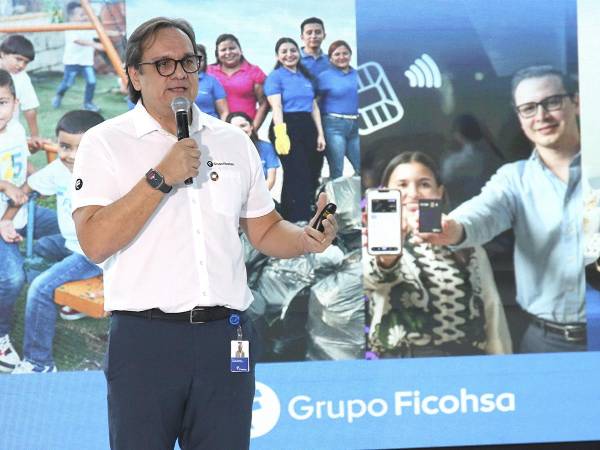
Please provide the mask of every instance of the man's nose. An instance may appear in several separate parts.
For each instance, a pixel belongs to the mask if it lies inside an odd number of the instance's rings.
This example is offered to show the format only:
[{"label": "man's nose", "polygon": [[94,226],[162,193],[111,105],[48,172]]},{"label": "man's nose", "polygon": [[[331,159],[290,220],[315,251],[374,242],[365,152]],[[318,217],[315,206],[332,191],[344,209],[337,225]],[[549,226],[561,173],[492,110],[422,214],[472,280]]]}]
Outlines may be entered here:
[{"label": "man's nose", "polygon": [[541,120],[545,118],[550,115],[548,111],[544,105],[542,104],[538,104],[537,107],[535,117],[536,120]]},{"label": "man's nose", "polygon": [[186,78],[188,74],[187,73],[183,68],[183,61],[177,61],[176,64],[175,71],[173,75],[177,78]]}]

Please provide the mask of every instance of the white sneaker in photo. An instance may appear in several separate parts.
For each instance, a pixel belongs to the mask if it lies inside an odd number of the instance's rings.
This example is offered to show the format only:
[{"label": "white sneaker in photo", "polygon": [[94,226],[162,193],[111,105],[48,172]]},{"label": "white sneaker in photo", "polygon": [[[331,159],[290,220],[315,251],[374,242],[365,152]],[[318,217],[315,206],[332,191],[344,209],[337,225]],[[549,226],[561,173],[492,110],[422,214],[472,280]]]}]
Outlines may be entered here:
[{"label": "white sneaker in photo", "polygon": [[12,372],[15,367],[20,363],[20,359],[17,353],[12,345],[8,334],[0,337],[0,372]]},{"label": "white sneaker in photo", "polygon": [[57,369],[55,365],[49,366],[37,366],[25,359],[20,362],[12,372],[12,374],[25,374],[42,373],[46,373],[57,372]]},{"label": "white sneaker in photo", "polygon": [[78,311],[75,310],[67,306],[62,306],[60,309],[60,317],[64,320],[70,321],[77,320],[82,318],[87,317],[87,315]]}]

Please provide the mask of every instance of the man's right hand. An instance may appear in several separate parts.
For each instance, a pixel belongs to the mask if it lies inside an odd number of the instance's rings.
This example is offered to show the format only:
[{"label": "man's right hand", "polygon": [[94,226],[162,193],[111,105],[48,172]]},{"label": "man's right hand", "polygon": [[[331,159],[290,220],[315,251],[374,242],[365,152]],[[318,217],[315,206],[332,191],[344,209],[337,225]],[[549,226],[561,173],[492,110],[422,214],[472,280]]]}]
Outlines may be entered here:
[{"label": "man's right hand", "polygon": [[441,225],[442,224],[442,233],[419,233],[415,230],[414,234],[417,239],[422,242],[427,242],[436,245],[446,246],[458,244],[464,240],[464,227],[458,222],[446,215],[442,215]]},{"label": "man's right hand", "polygon": [[200,152],[197,142],[191,138],[185,138],[174,144],[164,158],[155,168],[164,178],[165,183],[172,186],[183,183],[186,179],[197,176],[199,172],[200,162]]}]

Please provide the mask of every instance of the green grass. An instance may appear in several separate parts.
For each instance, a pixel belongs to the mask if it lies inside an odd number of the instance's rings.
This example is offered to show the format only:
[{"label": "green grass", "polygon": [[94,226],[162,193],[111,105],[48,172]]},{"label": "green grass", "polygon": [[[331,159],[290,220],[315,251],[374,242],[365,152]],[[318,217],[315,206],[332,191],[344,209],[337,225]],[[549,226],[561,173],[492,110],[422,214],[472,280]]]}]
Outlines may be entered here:
[{"label": "green grass", "polygon": [[[87,318],[68,322],[63,320],[57,315],[53,352],[54,359],[59,370],[96,370],[101,368],[107,341],[108,319],[97,319]],[[42,73],[32,75],[32,80],[40,101],[40,107],[38,111],[38,121],[41,136],[55,140],[55,125],[62,115],[70,110],[82,108],[84,87],[84,80],[80,76],[70,90],[65,95],[60,109],[54,110],[51,105],[51,101],[62,78],[62,73]],[[119,93],[115,75],[98,75],[94,101],[101,109],[101,113],[106,119],[127,111],[127,106],[123,94]],[[24,325],[24,315],[27,285],[17,301],[11,339],[18,353],[22,356],[22,348]],[[39,169],[46,164],[45,152],[39,152],[32,156],[33,165]],[[49,208],[56,209],[54,196],[38,200],[38,204]]]}]

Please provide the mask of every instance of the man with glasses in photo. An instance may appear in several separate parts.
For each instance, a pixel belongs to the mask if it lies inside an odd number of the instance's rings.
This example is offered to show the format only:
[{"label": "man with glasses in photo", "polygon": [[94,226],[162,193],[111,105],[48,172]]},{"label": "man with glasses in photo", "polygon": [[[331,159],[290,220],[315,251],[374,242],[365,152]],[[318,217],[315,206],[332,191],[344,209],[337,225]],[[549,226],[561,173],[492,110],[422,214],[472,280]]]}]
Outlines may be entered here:
[{"label": "man with glasses in photo", "polygon": [[[265,255],[283,258],[324,251],[334,239],[337,227],[335,219],[326,220],[324,233],[308,227],[300,228],[281,219],[266,186],[260,158],[248,136],[240,129],[201,112],[194,103],[197,93],[200,62],[193,30],[187,21],[159,17],[143,23],[130,36],[125,54],[130,99],[137,103],[134,109],[91,129],[82,138],[74,171],[73,214],[81,247],[90,259],[104,266],[105,310],[112,312],[105,370],[108,386],[108,406],[111,449],[172,449],[177,439],[182,449],[248,449],[255,381],[254,368],[259,347],[254,329],[245,311],[253,300],[246,283],[243,249],[237,232],[241,227],[254,247]],[[189,137],[177,141],[177,123],[170,103],[179,96],[189,100]],[[241,341],[247,351],[242,361],[236,358],[234,343]],[[327,196],[320,194],[317,210],[323,209]],[[183,183],[191,176],[193,184]]]},{"label": "man with glasses in photo", "polygon": [[517,71],[512,80],[513,104],[523,132],[535,146],[529,159],[503,165],[484,187],[479,195],[461,205],[443,219],[443,232],[439,234],[421,234],[420,238],[433,244],[452,245],[461,248],[484,244],[511,227],[515,236],[514,261],[517,302],[527,315],[528,325],[518,348],[520,353],[578,351],[586,351],[585,286],[582,241],[582,193],[578,95],[563,74],[550,66],[534,66]]}]

